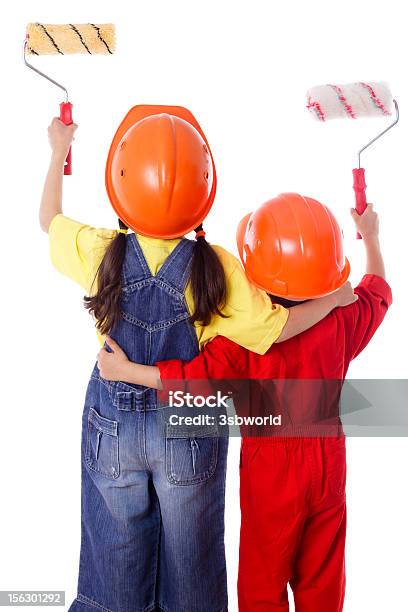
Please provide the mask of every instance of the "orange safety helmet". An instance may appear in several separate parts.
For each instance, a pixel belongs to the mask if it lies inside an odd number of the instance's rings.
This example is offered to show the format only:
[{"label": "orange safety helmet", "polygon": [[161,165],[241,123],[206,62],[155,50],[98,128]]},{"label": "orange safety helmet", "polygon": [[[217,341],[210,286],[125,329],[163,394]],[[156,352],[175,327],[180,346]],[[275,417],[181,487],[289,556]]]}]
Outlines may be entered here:
[{"label": "orange safety helmet", "polygon": [[151,237],[168,239],[182,236],[199,226],[208,214],[214,200],[216,189],[216,174],[214,162],[206,137],[191,112],[182,107],[138,105],[132,108],[121,123],[112,141],[107,160],[105,178],[108,196],[117,215],[126,225],[138,233]]},{"label": "orange safety helmet", "polygon": [[347,281],[350,271],[349,261],[344,257],[342,232],[334,216],[327,207],[314,199],[294,193],[284,193],[266,202],[254,212],[247,215],[240,222],[237,232],[237,240],[238,248],[247,276],[252,283],[271,294],[290,299],[309,299],[321,297],[337,290]]}]

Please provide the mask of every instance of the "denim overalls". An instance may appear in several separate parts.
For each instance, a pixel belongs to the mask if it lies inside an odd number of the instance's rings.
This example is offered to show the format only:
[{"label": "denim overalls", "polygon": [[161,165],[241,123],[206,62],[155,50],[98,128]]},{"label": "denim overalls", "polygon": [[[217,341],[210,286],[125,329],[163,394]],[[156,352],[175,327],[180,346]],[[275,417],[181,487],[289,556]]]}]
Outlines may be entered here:
[{"label": "denim overalls", "polygon": [[[155,391],[134,385],[104,380],[95,365],[88,387],[82,421],[82,446],[81,547],[77,597],[69,608],[70,612],[88,612],[98,610],[109,612],[223,612],[227,610],[227,595],[224,544],[224,504],[226,463],[228,439],[217,435],[217,426],[200,426],[183,432],[166,425]],[[198,353],[197,335],[190,322],[184,292],[189,277],[194,242],[182,238],[156,276],[152,276],[136,236],[129,234],[123,270],[122,318],[111,334],[132,361],[147,364],[170,358],[190,360]]]}]

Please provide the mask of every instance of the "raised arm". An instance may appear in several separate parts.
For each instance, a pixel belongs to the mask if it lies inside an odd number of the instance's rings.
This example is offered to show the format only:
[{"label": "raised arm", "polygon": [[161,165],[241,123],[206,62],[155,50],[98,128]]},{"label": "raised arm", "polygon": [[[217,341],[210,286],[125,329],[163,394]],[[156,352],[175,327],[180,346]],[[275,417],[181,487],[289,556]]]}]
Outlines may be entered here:
[{"label": "raised arm", "polygon": [[351,209],[351,214],[358,230],[362,237],[366,251],[366,274],[372,274],[385,279],[385,267],[380,245],[379,234],[379,221],[377,213],[373,210],[373,204],[368,204],[366,209],[361,216],[357,213],[355,209]]},{"label": "raised arm", "polygon": [[392,294],[391,289],[385,279],[384,263],[381,251],[379,237],[379,223],[377,215],[370,204],[361,216],[357,215],[353,208],[351,213],[356,225],[356,228],[361,235],[366,249],[366,272],[355,291],[359,296],[358,302],[351,307],[338,313],[339,320],[349,332],[345,334],[347,351],[346,362],[352,361],[367,345],[382,322],[392,301]]},{"label": "raised arm", "polygon": [[52,151],[51,158],[43,190],[40,208],[39,219],[41,228],[44,232],[48,232],[51,221],[54,217],[62,212],[62,199],[63,179],[64,163],[73,139],[77,124],[72,124],[67,126],[62,123],[58,118],[54,118],[51,123],[48,129],[49,139]]}]

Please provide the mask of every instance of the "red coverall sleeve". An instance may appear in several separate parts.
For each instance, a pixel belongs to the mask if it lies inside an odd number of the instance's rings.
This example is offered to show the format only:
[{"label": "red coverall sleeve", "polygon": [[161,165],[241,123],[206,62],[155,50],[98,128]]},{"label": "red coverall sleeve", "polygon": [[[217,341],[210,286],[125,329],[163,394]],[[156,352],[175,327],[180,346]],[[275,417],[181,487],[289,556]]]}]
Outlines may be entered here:
[{"label": "red coverall sleeve", "polygon": [[246,350],[235,343],[221,336],[218,336],[206,345],[197,357],[190,361],[186,362],[179,360],[171,360],[159,362],[155,365],[159,368],[162,381],[166,380],[189,379],[209,379],[236,378],[241,376],[246,364]]},{"label": "red coverall sleeve", "polygon": [[163,400],[167,396],[169,391],[174,391],[175,389],[186,388],[177,385],[177,381],[187,381],[208,380],[224,380],[228,383],[229,380],[245,377],[246,357],[248,351],[237,344],[221,336],[218,336],[206,345],[199,355],[189,362],[184,362],[180,360],[169,360],[156,363],[156,366],[159,368],[163,389],[159,394],[159,398]]},{"label": "red coverall sleeve", "polygon": [[350,306],[338,310],[338,314],[344,317],[344,321],[348,330],[346,347],[348,354],[345,360],[350,361],[360,354],[360,353],[367,345],[382,322],[388,309],[392,302],[392,294],[391,289],[385,279],[375,275],[365,275],[360,283],[355,289],[355,293],[358,294],[359,299]]}]

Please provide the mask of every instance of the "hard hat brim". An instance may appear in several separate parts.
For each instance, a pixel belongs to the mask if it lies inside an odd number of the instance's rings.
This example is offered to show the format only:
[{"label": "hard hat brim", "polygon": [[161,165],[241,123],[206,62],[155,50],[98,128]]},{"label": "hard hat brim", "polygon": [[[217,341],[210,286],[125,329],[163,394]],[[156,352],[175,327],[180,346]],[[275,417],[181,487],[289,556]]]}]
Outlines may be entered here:
[{"label": "hard hat brim", "polygon": [[271,295],[284,298],[290,300],[303,300],[316,299],[330,295],[342,287],[347,281],[349,277],[351,268],[348,258],[346,256],[344,267],[341,274],[332,287],[327,291],[316,294],[304,292],[300,292],[296,295],[289,293],[283,293],[277,288],[267,287],[256,282],[251,276],[247,269],[244,270],[248,279],[253,285]]}]

